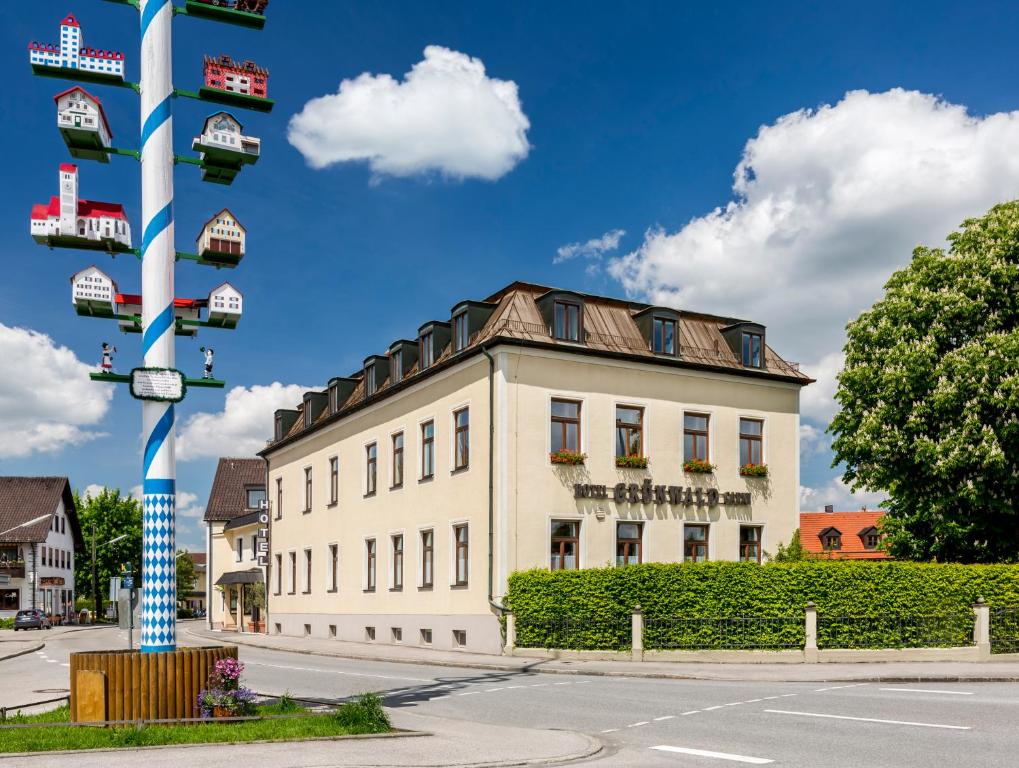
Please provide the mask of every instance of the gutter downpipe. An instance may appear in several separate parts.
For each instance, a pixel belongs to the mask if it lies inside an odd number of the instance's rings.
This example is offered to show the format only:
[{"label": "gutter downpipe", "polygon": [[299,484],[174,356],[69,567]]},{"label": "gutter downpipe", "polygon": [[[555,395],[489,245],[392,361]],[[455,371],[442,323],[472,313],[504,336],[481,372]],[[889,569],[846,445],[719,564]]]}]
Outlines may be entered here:
[{"label": "gutter downpipe", "polygon": [[[269,534],[267,540],[270,545],[265,570],[264,588],[265,596],[265,609],[264,630],[263,634],[269,635],[270,618],[269,614],[270,592],[270,583],[272,563],[273,558],[271,550],[271,531],[273,515],[268,504],[265,511],[268,513],[269,521],[267,526]],[[265,464],[265,496],[267,503],[270,497],[269,494],[269,479],[270,463],[268,457],[264,455],[262,457]]]},{"label": "gutter downpipe", "polygon": [[494,477],[495,409],[494,391],[495,360],[488,350],[487,346],[483,344],[480,348],[489,363],[489,452],[488,475],[488,603],[501,615],[507,611],[505,606],[494,601]]}]

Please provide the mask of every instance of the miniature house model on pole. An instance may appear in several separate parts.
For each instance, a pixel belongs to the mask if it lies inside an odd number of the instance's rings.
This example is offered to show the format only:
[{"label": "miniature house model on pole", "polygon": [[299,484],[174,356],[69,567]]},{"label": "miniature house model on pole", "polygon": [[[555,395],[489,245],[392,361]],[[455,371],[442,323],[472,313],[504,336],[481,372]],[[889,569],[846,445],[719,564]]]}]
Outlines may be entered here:
[{"label": "miniature house model on pole", "polygon": [[118,313],[116,298],[118,291],[117,285],[109,275],[93,265],[78,272],[71,277],[72,291],[72,303],[77,314],[87,316],[107,317],[111,318]]},{"label": "miniature house model on pole", "polygon": [[218,183],[229,184],[244,164],[253,164],[258,160],[260,149],[260,142],[258,138],[242,135],[242,124],[229,112],[221,111],[206,117],[201,134],[193,140],[192,148],[199,152],[203,171],[203,180]]},{"label": "miniature house model on pole", "polygon": [[222,55],[215,58],[208,56],[204,57],[204,81],[207,88],[223,90],[257,98],[267,98],[267,85],[269,74],[268,70],[257,65],[253,61],[235,62],[230,56]]},{"label": "miniature house model on pole", "polygon": [[106,114],[100,100],[89,93],[79,86],[75,86],[58,94],[54,97],[57,107],[57,125],[73,157],[108,162],[108,153],[103,149],[111,146],[112,134]]},{"label": "miniature house model on pole", "polygon": [[[173,312],[175,319],[175,336],[193,337],[197,336],[201,308],[207,305],[207,301],[202,299],[174,298],[173,303]],[[135,294],[116,294],[115,299],[120,308],[118,324],[121,331],[127,333],[141,333],[142,296]],[[189,322],[185,324],[181,324],[182,319]]]},{"label": "miniature house model on pole", "polygon": [[49,204],[34,204],[31,213],[31,234],[36,241],[42,244],[119,252],[131,249],[131,237],[130,226],[122,205],[118,204],[80,199],[78,193],[78,167],[72,164],[60,164],[59,169],[59,196],[51,197]]},{"label": "miniature house model on pole", "polygon": [[246,230],[228,209],[223,209],[205,223],[196,242],[197,251],[202,260],[209,263],[234,266],[244,257]]},{"label": "miniature house model on pole", "polygon": [[208,312],[207,323],[211,326],[232,329],[236,327],[242,313],[243,297],[241,293],[229,283],[225,282],[211,291],[208,300]]},{"label": "miniature house model on pole", "polygon": [[96,49],[85,47],[81,28],[74,15],[69,15],[61,21],[59,45],[32,42],[29,46],[30,60],[33,70],[38,74],[71,74],[78,80],[83,75],[92,80],[124,81],[124,54],[120,52]]}]

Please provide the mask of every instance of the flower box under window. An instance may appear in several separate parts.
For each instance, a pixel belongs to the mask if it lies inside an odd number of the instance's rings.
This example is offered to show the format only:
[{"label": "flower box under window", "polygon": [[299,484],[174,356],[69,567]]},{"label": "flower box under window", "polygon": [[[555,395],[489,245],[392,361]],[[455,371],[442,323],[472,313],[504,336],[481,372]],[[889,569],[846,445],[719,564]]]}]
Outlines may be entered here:
[{"label": "flower box under window", "polygon": [[715,468],[714,465],[707,461],[699,459],[692,459],[685,462],[683,466],[684,472],[698,474],[709,474],[713,472]]},{"label": "flower box under window", "polygon": [[649,458],[642,456],[617,456],[615,460],[616,466],[620,468],[643,469],[647,468],[649,464]]},{"label": "flower box under window", "polygon": [[565,450],[562,450],[550,453],[550,459],[552,464],[565,465],[583,465],[588,457],[584,453]]},{"label": "flower box under window", "polygon": [[746,477],[766,477],[768,474],[768,467],[764,464],[745,464],[740,467],[740,475]]}]

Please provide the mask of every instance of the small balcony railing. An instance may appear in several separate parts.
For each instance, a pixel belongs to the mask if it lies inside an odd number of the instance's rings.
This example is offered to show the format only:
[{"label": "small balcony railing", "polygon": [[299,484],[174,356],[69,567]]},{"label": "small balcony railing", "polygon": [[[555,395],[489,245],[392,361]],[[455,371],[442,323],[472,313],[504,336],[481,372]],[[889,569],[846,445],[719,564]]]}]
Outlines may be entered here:
[{"label": "small balcony railing", "polygon": [[12,578],[25,578],[25,565],[24,561],[4,561],[0,563],[0,575],[6,575]]}]

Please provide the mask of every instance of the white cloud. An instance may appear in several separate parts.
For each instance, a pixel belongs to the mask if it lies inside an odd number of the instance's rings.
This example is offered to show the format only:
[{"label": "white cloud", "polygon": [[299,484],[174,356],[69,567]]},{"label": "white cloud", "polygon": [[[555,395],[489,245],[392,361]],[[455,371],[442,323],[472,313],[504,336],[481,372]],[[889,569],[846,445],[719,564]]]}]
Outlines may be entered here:
[{"label": "white cloud", "polygon": [[265,447],[266,440],[272,436],[272,417],[275,410],[282,408],[293,408],[310,388],[276,382],[268,386],[234,387],[226,396],[223,410],[215,413],[201,412],[190,415],[182,424],[176,444],[177,459],[187,461],[225,456],[250,456]]},{"label": "white cloud", "polygon": [[81,495],[84,498],[97,498],[106,488],[106,486],[97,484],[88,484],[85,488]]},{"label": "white cloud", "polygon": [[185,491],[178,491],[176,495],[176,518],[201,519],[204,514],[205,507],[196,503],[199,498],[196,494]]},{"label": "white cloud", "polygon": [[800,486],[800,507],[803,512],[822,511],[828,503],[834,506],[835,511],[854,511],[865,507],[872,510],[877,510],[881,502],[887,498],[886,494],[878,492],[860,491],[854,493],[841,479],[836,477],[824,485],[817,487],[810,487]]},{"label": "white cloud", "polygon": [[56,345],[49,336],[29,329],[0,324],[0,359],[7,361],[7,372],[0,380],[0,458],[26,457],[34,453],[51,453],[67,447],[80,445],[106,435],[88,428],[99,422],[107,413],[113,394],[113,386],[92,382],[87,375],[97,368],[80,361],[69,348]]},{"label": "white cloud", "polygon": [[820,454],[830,449],[830,442],[823,430],[813,425],[806,423],[801,423],[800,428],[800,448],[801,456],[806,456],[817,453]]},{"label": "white cloud", "polygon": [[733,202],[692,220],[675,233],[652,228],[636,251],[610,262],[609,271],[631,295],[645,296],[651,301],[758,320],[769,327],[769,340],[783,356],[804,362],[805,371],[821,380],[803,392],[803,415],[827,422],[833,412],[834,377],[841,363],[845,324],[882,295],[882,286],[893,271],[907,264],[917,244],[938,245],[966,217],[978,215],[997,202],[1014,198],[1019,187],[1019,111],[974,117],[965,108],[919,92],[894,89],[884,93],[848,92],[839,103],[791,113],[764,127],[746,145],[735,172]]},{"label": "white cloud", "polygon": [[531,124],[521,108],[516,82],[487,77],[482,60],[438,45],[426,46],[424,56],[400,82],[387,74],[374,75],[366,72],[351,80],[342,80],[338,92],[310,100],[289,122],[288,139],[316,170],[340,162],[367,161],[376,175],[411,176],[433,171],[459,179],[473,177],[491,180],[501,177],[526,157],[530,149],[526,133]]},{"label": "white cloud", "polygon": [[557,264],[579,257],[596,260],[601,259],[604,254],[617,249],[621,239],[626,234],[624,229],[616,229],[605,233],[601,237],[589,239],[585,242],[576,242],[565,245],[559,247],[552,263]]}]

